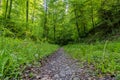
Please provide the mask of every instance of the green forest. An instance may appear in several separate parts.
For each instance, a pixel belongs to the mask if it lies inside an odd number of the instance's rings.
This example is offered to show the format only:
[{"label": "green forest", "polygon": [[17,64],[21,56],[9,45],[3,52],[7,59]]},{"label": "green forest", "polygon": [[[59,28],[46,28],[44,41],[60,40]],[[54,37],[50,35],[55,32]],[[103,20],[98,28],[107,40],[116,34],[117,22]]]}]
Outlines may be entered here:
[{"label": "green forest", "polygon": [[[120,0],[0,0],[0,80],[23,80],[21,77],[22,73],[27,66],[31,65],[35,65],[39,64],[37,62],[51,55],[58,49],[61,47],[64,48],[65,52],[73,58],[79,60],[84,66],[84,62],[88,66],[93,65],[95,69],[95,75],[98,76],[103,76],[108,74],[116,78],[115,80],[120,80],[120,24]],[[41,64],[38,65],[41,66]],[[94,79],[89,79],[92,80]]]}]

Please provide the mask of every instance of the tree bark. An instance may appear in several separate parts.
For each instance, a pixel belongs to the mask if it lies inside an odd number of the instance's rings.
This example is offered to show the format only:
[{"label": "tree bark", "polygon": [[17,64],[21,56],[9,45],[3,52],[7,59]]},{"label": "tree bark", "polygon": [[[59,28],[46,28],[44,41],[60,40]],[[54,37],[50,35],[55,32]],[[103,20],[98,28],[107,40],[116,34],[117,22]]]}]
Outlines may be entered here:
[{"label": "tree bark", "polygon": [[12,0],[10,0],[10,4],[9,11],[7,18],[10,19],[11,18],[11,14],[12,6]]},{"label": "tree bark", "polygon": [[95,27],[94,22],[94,12],[93,5],[93,1],[91,0],[91,18],[93,29]]},{"label": "tree bark", "polygon": [[56,39],[56,27],[54,23],[54,42]]},{"label": "tree bark", "polygon": [[26,0],[26,29],[28,25],[29,12],[29,0]]},{"label": "tree bark", "polygon": [[48,34],[47,23],[47,16],[48,8],[47,10],[48,5],[47,4],[47,0],[44,0],[44,7],[45,11],[44,14],[45,12],[44,21],[44,26],[43,31],[44,29],[43,36],[43,37],[47,39],[48,38]]},{"label": "tree bark", "polygon": [[56,38],[56,15],[55,17],[56,13],[55,7],[54,6],[53,18],[54,29],[53,27],[54,31],[54,42]]},{"label": "tree bark", "polygon": [[80,39],[80,32],[79,28],[78,17],[76,9],[76,5],[73,6],[75,7],[74,12],[76,21],[75,25],[76,24],[77,31],[78,33],[78,42]]},{"label": "tree bark", "polygon": [[5,20],[7,18],[8,6],[8,4],[9,0],[7,0],[6,3],[5,15]]},{"label": "tree bark", "polygon": [[1,11],[2,4],[2,0],[0,0],[0,9]]},{"label": "tree bark", "polygon": [[34,23],[35,15],[35,10],[36,0],[34,0],[34,5],[32,15],[32,23]]},{"label": "tree bark", "polygon": [[[53,17],[54,26],[53,30],[54,28],[54,42],[56,39],[56,21]],[[55,13],[53,16],[54,18]]]}]

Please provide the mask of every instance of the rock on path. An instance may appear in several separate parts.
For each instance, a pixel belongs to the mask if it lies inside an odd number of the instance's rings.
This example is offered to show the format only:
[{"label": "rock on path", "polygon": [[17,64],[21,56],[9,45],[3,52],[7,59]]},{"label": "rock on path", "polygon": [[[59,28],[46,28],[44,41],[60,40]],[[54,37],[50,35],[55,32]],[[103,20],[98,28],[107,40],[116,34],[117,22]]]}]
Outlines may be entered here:
[{"label": "rock on path", "polygon": [[24,73],[23,80],[115,80],[110,78],[109,77],[105,78],[96,78],[94,73],[93,73],[91,68],[80,68],[80,63],[76,60],[74,60],[71,58],[66,54],[64,52],[63,48],[60,48],[57,52],[47,59],[47,62],[42,65],[42,67],[37,66],[39,67],[34,66],[27,68]]}]

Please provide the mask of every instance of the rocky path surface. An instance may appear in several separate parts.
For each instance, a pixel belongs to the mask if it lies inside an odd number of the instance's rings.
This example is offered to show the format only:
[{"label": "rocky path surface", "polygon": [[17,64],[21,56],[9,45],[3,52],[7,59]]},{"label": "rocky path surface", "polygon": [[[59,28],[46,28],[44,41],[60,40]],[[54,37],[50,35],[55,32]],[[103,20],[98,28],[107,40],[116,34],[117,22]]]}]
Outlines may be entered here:
[{"label": "rocky path surface", "polygon": [[114,80],[116,79],[109,77],[111,76],[107,76],[106,78],[96,78],[94,73],[93,72],[93,68],[92,66],[88,68],[86,67],[82,67],[81,69],[80,64],[77,60],[74,60],[71,58],[66,54],[64,52],[63,48],[60,48],[57,52],[47,59],[47,60],[43,65],[42,63],[42,67],[38,66],[39,67],[33,66],[29,67],[26,69],[24,73],[23,80]]}]

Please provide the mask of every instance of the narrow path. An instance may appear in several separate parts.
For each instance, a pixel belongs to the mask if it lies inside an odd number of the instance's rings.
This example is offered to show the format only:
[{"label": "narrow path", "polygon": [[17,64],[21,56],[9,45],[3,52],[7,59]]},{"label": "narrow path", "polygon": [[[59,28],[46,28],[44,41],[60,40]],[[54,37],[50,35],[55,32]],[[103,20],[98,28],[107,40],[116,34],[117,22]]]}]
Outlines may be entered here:
[{"label": "narrow path", "polygon": [[24,79],[22,80],[115,80],[108,77],[106,78],[108,79],[103,78],[99,79],[94,76],[96,75],[92,72],[92,68],[94,67],[88,68],[80,68],[80,63],[76,60],[71,59],[66,53],[65,55],[63,48],[60,48],[57,52],[50,57],[48,58],[46,63],[41,66],[43,67],[31,67],[27,69],[24,73]]}]

